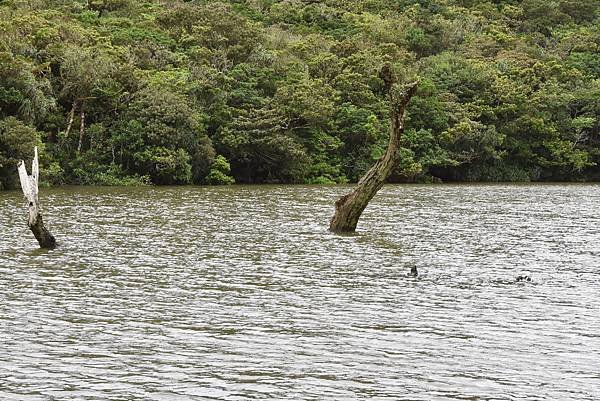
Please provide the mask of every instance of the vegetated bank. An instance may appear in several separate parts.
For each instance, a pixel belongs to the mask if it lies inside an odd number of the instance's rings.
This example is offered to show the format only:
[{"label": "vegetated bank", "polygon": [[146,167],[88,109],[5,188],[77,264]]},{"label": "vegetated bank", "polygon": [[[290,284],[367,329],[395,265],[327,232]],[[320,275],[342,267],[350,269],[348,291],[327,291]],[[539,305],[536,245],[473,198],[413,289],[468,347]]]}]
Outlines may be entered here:
[{"label": "vegetated bank", "polygon": [[31,159],[34,145],[41,147],[42,179],[51,184],[131,185],[135,184],[328,183],[355,182],[383,153],[388,140],[389,120],[385,87],[377,72],[388,61],[406,82],[420,77],[419,91],[408,107],[401,161],[393,174],[392,181],[455,181],[600,180],[600,6],[596,0],[527,0],[523,1],[439,0],[276,1],[272,0],[225,1],[56,0],[1,0],[0,5],[0,188],[14,188],[18,183],[16,166],[19,159]]}]

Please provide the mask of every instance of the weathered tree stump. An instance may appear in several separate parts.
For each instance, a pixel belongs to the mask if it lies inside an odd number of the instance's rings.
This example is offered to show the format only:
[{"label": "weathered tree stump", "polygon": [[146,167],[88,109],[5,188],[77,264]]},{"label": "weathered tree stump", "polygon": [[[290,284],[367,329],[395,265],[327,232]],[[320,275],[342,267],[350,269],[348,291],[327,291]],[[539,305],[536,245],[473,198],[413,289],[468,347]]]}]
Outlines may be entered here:
[{"label": "weathered tree stump", "polygon": [[359,181],[354,190],[338,199],[335,204],[335,212],[331,220],[329,229],[334,232],[351,232],[355,231],[359,218],[370,201],[381,188],[397,163],[400,155],[401,138],[404,131],[404,112],[407,105],[417,88],[419,82],[414,82],[403,86],[397,83],[389,65],[385,65],[380,72],[380,76],[384,80],[389,97],[391,122],[389,143],[385,153],[367,172]]},{"label": "weathered tree stump", "polygon": [[37,147],[34,148],[34,158],[32,164],[32,176],[28,176],[24,161],[21,161],[18,166],[19,176],[23,193],[28,201],[28,208],[29,214],[28,221],[28,225],[38,242],[41,248],[52,249],[56,248],[56,241],[53,235],[48,231],[44,225],[40,206],[38,200],[38,189],[39,169],[38,154]]}]

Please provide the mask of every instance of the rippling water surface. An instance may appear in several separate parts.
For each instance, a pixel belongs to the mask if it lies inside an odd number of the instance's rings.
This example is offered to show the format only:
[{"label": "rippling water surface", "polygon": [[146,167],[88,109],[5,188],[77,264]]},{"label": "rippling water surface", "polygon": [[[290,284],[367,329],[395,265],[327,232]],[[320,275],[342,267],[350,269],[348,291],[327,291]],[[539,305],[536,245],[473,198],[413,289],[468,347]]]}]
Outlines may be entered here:
[{"label": "rippling water surface", "polygon": [[[26,226],[26,208],[19,192],[0,192],[0,399],[15,400],[175,400],[198,399],[233,400],[261,399],[334,400],[358,399],[429,400],[599,400],[600,392],[600,185],[446,185],[442,186],[385,186],[366,210],[356,235],[337,236],[326,231],[334,200],[349,187],[286,186],[207,188],[66,188],[41,190],[46,220],[61,246],[53,251],[41,251]],[[524,273],[534,278],[532,283],[515,283],[515,277]],[[419,278],[406,277],[412,263],[419,267]]]}]

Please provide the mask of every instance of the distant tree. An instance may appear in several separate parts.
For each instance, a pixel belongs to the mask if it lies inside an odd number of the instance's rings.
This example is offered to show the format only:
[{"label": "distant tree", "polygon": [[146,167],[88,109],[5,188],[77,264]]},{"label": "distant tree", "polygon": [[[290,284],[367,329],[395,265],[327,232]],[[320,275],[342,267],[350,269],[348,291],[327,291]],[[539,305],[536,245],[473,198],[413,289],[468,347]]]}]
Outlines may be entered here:
[{"label": "distant tree", "polygon": [[121,163],[125,166],[126,171],[153,177],[156,184],[168,181],[164,171],[157,175],[157,165],[169,166],[166,170],[174,174],[173,181],[182,183],[201,182],[208,172],[215,155],[210,139],[206,135],[202,115],[192,109],[187,97],[164,88],[151,86],[138,92],[119,122],[117,134],[113,136],[113,142]]},{"label": "distant tree", "polygon": [[206,183],[213,185],[229,185],[235,183],[234,178],[230,176],[231,172],[231,168],[229,162],[222,155],[218,155],[212,165],[209,173],[205,179]]},{"label": "distant tree", "polygon": [[18,163],[22,160],[29,160],[33,158],[33,153],[34,147],[39,145],[40,141],[40,133],[33,128],[27,125],[13,117],[7,117],[0,120],[0,189],[10,189],[18,187],[18,178],[17,169]]}]

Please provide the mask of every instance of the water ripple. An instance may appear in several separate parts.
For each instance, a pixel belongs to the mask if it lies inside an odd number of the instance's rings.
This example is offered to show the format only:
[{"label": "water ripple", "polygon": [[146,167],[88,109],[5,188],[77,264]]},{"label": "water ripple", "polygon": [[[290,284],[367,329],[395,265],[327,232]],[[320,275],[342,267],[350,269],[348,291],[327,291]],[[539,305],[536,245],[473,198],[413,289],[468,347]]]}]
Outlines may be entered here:
[{"label": "water ripple", "polygon": [[[62,246],[52,251],[39,250],[25,223],[25,208],[19,192],[0,192],[0,399],[19,400],[75,399],[79,400],[172,399],[242,400],[257,399],[338,400],[342,399],[397,400],[595,400],[600,398],[600,298],[598,185],[470,185],[416,186],[386,186],[366,210],[356,235],[333,235],[326,230],[334,200],[349,187],[294,186],[139,188],[65,188],[42,190],[46,221]],[[515,283],[516,275],[531,275],[535,281]],[[406,275],[414,263],[420,270],[418,279]]]}]

